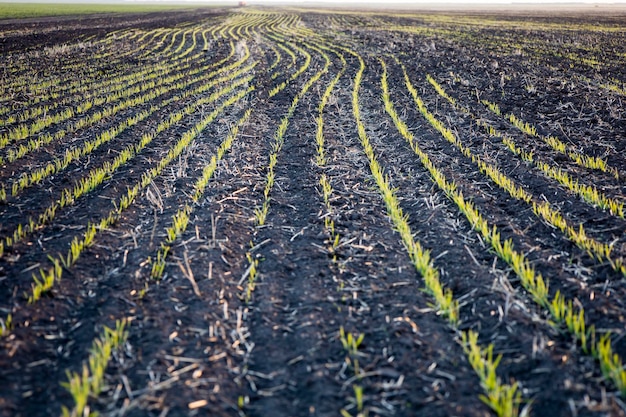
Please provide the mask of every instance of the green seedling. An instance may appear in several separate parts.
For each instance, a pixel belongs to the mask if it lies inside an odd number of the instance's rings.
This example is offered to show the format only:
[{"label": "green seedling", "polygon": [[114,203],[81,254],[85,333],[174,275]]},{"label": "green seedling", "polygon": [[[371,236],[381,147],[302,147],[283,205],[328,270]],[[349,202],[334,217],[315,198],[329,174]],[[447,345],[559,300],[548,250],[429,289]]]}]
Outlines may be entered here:
[{"label": "green seedling", "polygon": [[6,318],[5,320],[1,320],[0,323],[0,337],[6,335],[13,329],[12,316],[10,313]]},{"label": "green seedling", "polygon": [[116,321],[114,330],[105,326],[99,339],[94,340],[88,360],[88,364],[83,364],[82,373],[78,373],[67,371],[67,375],[68,381],[61,384],[64,388],[68,390],[72,396],[74,401],[74,405],[71,411],[65,406],[62,407],[62,415],[65,417],[76,417],[83,416],[84,412],[87,408],[87,404],[90,397],[96,397],[102,392],[104,381],[104,375],[110,359],[114,351],[122,347],[128,336],[128,332],[125,330],[127,323],[126,319]]},{"label": "green seedling", "polygon": [[343,325],[340,329],[339,337],[340,335],[340,340],[344,349],[349,353],[347,354],[354,356],[358,354],[358,349],[362,342],[364,338],[365,334],[358,334],[354,335],[349,332],[345,332]]}]

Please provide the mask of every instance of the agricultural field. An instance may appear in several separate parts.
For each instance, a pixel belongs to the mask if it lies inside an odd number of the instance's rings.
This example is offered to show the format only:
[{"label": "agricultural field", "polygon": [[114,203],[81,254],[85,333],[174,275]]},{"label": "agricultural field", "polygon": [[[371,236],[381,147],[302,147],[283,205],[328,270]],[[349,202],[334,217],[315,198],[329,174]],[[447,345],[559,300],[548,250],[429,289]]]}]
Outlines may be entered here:
[{"label": "agricultural field", "polygon": [[0,416],[626,416],[626,219],[626,14],[531,14],[380,12],[256,8],[208,8],[79,18],[2,21],[0,35]]},{"label": "agricultural field", "polygon": [[[168,11],[174,9],[189,9],[193,7],[173,4],[165,4],[117,3],[102,4],[86,3],[33,3],[11,2],[0,2],[0,22],[11,19],[43,18],[48,17],[52,17],[57,23],[62,19],[66,19],[73,20],[75,24],[77,15],[82,15],[81,20],[92,17],[96,17],[96,15],[123,13],[127,15],[133,13],[144,13],[162,11]],[[9,22],[8,23],[13,24],[16,22]]]}]

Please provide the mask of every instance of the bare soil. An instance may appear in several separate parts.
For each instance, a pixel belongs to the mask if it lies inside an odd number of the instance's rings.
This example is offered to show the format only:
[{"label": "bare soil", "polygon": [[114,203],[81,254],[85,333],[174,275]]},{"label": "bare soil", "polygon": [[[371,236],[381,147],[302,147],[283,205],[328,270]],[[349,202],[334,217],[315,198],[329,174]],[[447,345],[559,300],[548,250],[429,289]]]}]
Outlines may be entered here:
[{"label": "bare soil", "polygon": [[[479,397],[484,393],[463,349],[458,333],[437,313],[386,211],[358,137],[351,100],[359,61],[345,53],[346,67],[323,113],[327,165],[316,166],[316,111],[325,88],[343,66],[335,53],[327,52],[333,64],[301,99],[291,117],[277,161],[266,225],[255,224],[255,210],[262,206],[268,159],[279,123],[303,85],[326,63],[321,53],[293,34],[292,41],[311,53],[311,65],[293,81],[288,78],[306,59],[297,49],[295,64],[283,50],[276,70],[268,71],[275,56],[267,28],[214,39],[205,52],[198,32],[192,65],[204,65],[227,57],[231,42],[248,47],[255,66],[254,92],[219,115],[177,159],[145,189],[112,227],[102,232],[74,266],[65,268],[63,279],[36,304],[26,302],[36,272],[49,266],[48,255],[64,254],[87,226],[114,208],[113,202],[164,156],[176,140],[216,106],[208,103],[161,134],[153,143],[73,205],[59,210],[54,220],[9,247],[0,258],[0,319],[12,314],[13,328],[0,338],[0,416],[60,416],[61,405],[72,406],[72,396],[62,387],[67,371],[80,372],[94,339],[117,319],[130,319],[128,341],[106,369],[107,390],[90,401],[91,410],[106,416],[338,416],[342,409],[357,416],[355,384],[364,388],[364,410],[371,416],[486,416],[494,414]],[[497,375],[504,381],[518,383],[531,416],[624,416],[626,407],[620,393],[603,378],[597,363],[530,298],[508,266],[493,253],[451,201],[435,186],[425,168],[395,128],[382,103],[380,58],[387,63],[392,101],[426,153],[492,223],[549,279],[551,293],[558,291],[584,307],[589,324],[612,332],[614,352],[625,358],[625,277],[594,259],[488,179],[421,116],[405,86],[399,58],[428,108],[472,150],[497,166],[532,195],[544,199],[601,242],[612,242],[614,254],[626,257],[626,221],[590,205],[515,156],[444,99],[425,80],[429,73],[459,102],[545,160],[620,201],[626,202],[625,25],[624,17],[483,12],[477,24],[455,21],[459,14],[390,15],[377,12],[285,12],[298,17],[300,26],[324,36],[329,45],[342,45],[360,53],[366,64],[359,99],[368,137],[397,194],[416,240],[429,250],[443,282],[461,302],[459,329],[478,330],[481,343],[502,356]],[[177,58],[162,42],[149,57],[127,38],[117,37],[108,45],[130,53],[101,59],[97,43],[112,32],[207,28],[236,19],[244,11],[201,9],[195,11],[1,22],[0,61],[4,67],[3,86],[36,73],[51,78],[67,75],[66,64],[85,61],[67,81],[84,77],[95,82]],[[0,205],[2,239],[61,197],[62,190],[197,98],[193,96],[163,107],[98,150]],[[190,201],[193,185],[225,136],[247,108],[254,109],[193,211],[188,228],[173,245],[161,280],[150,279],[151,266],[175,213]],[[176,89],[149,102],[128,108],[0,168],[0,182],[8,187],[20,174],[44,165],[112,126],[181,92]],[[498,103],[503,114],[515,113],[545,136],[555,135],[585,154],[603,157],[620,172],[620,178],[581,167],[487,110],[481,99]],[[34,97],[27,87],[6,88],[3,118],[26,111]],[[340,330],[364,336],[356,365],[341,345]],[[250,259],[258,260],[258,275],[250,300],[245,295]],[[333,186],[330,213],[321,197],[320,175],[325,174]],[[342,243],[334,251],[323,217],[331,216]],[[88,41],[77,54],[44,50]],[[44,129],[48,133],[70,128],[75,118]],[[426,29],[422,33],[394,31],[399,25]],[[267,93],[286,79],[288,86],[272,98]],[[622,86],[622,92],[606,88],[607,82]],[[189,36],[181,51],[193,45]]]}]

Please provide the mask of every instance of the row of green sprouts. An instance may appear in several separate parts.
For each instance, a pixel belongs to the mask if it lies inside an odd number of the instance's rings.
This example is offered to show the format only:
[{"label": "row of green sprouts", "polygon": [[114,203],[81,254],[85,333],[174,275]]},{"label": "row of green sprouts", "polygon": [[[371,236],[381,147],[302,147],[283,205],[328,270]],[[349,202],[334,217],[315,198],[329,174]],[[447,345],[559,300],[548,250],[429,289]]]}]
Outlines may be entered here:
[{"label": "row of green sprouts", "polygon": [[[229,82],[229,85],[207,96],[199,98],[185,107],[182,111],[171,113],[169,117],[161,121],[152,132],[144,133],[138,143],[128,145],[111,161],[104,161],[101,166],[93,169],[73,186],[63,190],[58,200],[49,205],[35,221],[32,217],[26,225],[19,224],[12,234],[0,242],[0,257],[5,246],[9,247],[51,222],[55,218],[57,210],[73,204],[81,197],[95,189],[107,180],[121,167],[127,163],[141,152],[160,134],[175,125],[185,117],[194,113],[200,105],[211,103],[229,93],[241,85],[245,85],[251,80],[251,76],[236,78],[247,73],[254,67],[254,63],[232,72],[230,66],[226,67],[225,71],[216,71],[213,76],[218,75],[223,72],[230,72],[230,74],[216,79],[192,90],[188,90],[171,98],[173,100],[191,97],[195,94],[200,94],[222,83]],[[79,153],[86,156],[90,153],[83,146]],[[125,120],[122,124],[130,124]],[[64,164],[69,166],[67,159]]]},{"label": "row of green sprouts", "polygon": [[[158,124],[153,133],[144,134],[137,145],[130,145],[117,156],[113,162],[105,161],[101,168],[94,169],[74,186],[63,190],[60,199],[47,208],[37,220],[32,218],[25,225],[19,224],[11,235],[5,238],[0,244],[0,256],[3,256],[5,246],[11,246],[52,221],[59,209],[75,203],[77,199],[98,187],[118,169],[146,147],[155,137],[180,121],[183,116],[192,114],[201,105],[211,103],[228,94],[236,88],[251,82],[251,77],[236,78],[254,69],[254,63],[238,70],[250,56],[246,47],[245,53],[237,63],[225,66],[209,74],[203,74],[204,84],[192,90],[186,90],[180,95],[174,96],[162,103],[161,107],[178,100],[199,95],[219,84],[228,83],[226,87],[208,96],[202,97],[186,107],[182,112],[175,113]],[[41,269],[39,273],[33,276],[32,293],[27,297],[31,303],[36,301],[60,281],[64,269],[69,269],[77,262],[84,250],[92,245],[96,234],[114,225],[123,211],[127,209],[137,195],[140,189],[145,188],[177,154],[181,152],[199,132],[225,108],[240,99],[252,90],[249,88],[227,100],[191,131],[183,137],[169,154],[158,164],[157,168],[143,174],[140,183],[130,187],[127,193],[121,197],[113,210],[99,220],[90,221],[84,234],[73,239],[67,254],[55,257],[49,256],[52,266],[48,269]],[[174,217],[174,231],[168,231],[170,241],[174,241],[174,236],[180,233],[186,223],[188,209]],[[223,64],[232,56],[233,45],[231,42],[231,55],[225,59],[195,70],[200,71]],[[9,332],[12,327],[11,315],[4,320],[3,333]],[[81,153],[88,155],[96,147],[87,144]],[[206,81],[222,73],[229,74],[208,83]],[[217,155],[222,156],[226,149],[220,148]],[[132,122],[123,122],[125,128],[132,126]],[[137,117],[146,117],[143,113]],[[164,253],[159,253],[163,259]]]},{"label": "row of green sprouts", "polygon": [[[454,297],[451,290],[444,287],[439,278],[439,272],[434,266],[429,252],[423,249],[419,242],[415,241],[407,218],[403,213],[388,181],[384,176],[374,158],[374,153],[366,138],[365,129],[361,128],[360,134],[370,161],[370,167],[381,190],[391,218],[403,241],[408,250],[416,269],[424,279],[426,290],[434,299],[438,310],[448,318],[448,322],[460,335],[460,341],[471,365],[478,376],[485,394],[480,397],[499,416],[517,416],[522,399],[522,395],[517,383],[506,384],[498,377],[496,371],[502,356],[493,357],[493,344],[483,347],[478,343],[479,333],[473,330],[460,330],[458,326],[459,302]],[[434,181],[438,183],[447,181],[443,175],[419,148],[413,135],[406,124],[402,121],[390,99],[386,66],[384,60],[379,61],[384,70],[381,78],[382,98],[386,111],[392,119],[398,131],[408,142],[430,173]]]},{"label": "row of green sprouts", "polygon": [[[614,353],[609,332],[599,334],[594,325],[590,325],[586,321],[584,308],[565,296],[558,290],[551,297],[547,281],[533,268],[525,255],[517,250],[511,239],[503,240],[499,231],[487,221],[471,201],[466,198],[454,182],[446,178],[432,162],[426,153],[421,150],[407,126],[397,116],[393,119],[399,131],[407,140],[424,166],[430,173],[435,183],[459,209],[473,227],[491,247],[494,252],[506,263],[519,278],[522,286],[530,295],[534,302],[551,316],[557,326],[567,329],[578,342],[583,352],[591,355],[598,360],[601,371],[606,380],[614,384],[622,395],[626,395],[625,385],[626,375],[620,356]],[[404,75],[406,87],[413,97],[416,107],[429,123],[443,136],[454,136],[454,133],[447,128],[428,111],[410,81],[406,69],[401,65]]]},{"label": "row of green sprouts", "polygon": [[[150,103],[149,115],[161,109],[168,109],[172,103],[189,98],[191,102],[179,111],[172,112],[149,129],[137,143],[128,145],[111,160],[104,161],[100,167],[94,168],[72,186],[62,190],[57,201],[48,207],[40,217],[31,218],[29,222],[17,226],[11,236],[4,239],[0,247],[9,246],[44,228],[56,218],[60,210],[75,204],[81,198],[100,188],[122,167],[148,147],[156,138],[182,122],[184,118],[198,114],[198,109],[210,106],[211,110],[190,128],[183,132],[160,160],[151,163],[152,167],[143,172],[139,181],[128,186],[127,191],[112,201],[114,208],[104,215],[94,216],[89,221],[83,233],[73,238],[65,255],[50,256],[50,267],[43,268],[33,276],[32,291],[27,296],[33,304],[58,284],[66,271],[73,269],[88,249],[94,245],[102,233],[114,227],[141,194],[175,161],[186,151],[207,126],[232,107],[237,106],[254,90],[252,73],[257,63],[248,63],[249,54],[245,46],[239,61],[232,65],[223,65],[226,61],[198,69],[199,83],[193,87],[178,85],[173,89],[174,95],[155,105],[156,96],[146,97],[146,103]],[[71,407],[63,407],[61,415],[75,417],[97,414],[89,407],[89,402],[103,391],[105,371],[112,358],[120,353],[128,337],[126,320],[117,321],[114,329],[105,328],[101,335],[94,341],[89,358],[79,372],[68,371],[67,381],[62,384],[72,395],[74,403]],[[251,116],[252,110],[248,108],[217,149],[193,186],[190,201],[178,210],[166,230],[164,242],[152,263],[152,277],[157,278],[162,277],[168,253],[188,227],[192,216],[219,164],[230,148],[240,129]],[[96,147],[89,142],[80,149],[80,154],[73,155],[57,172],[65,171],[70,163],[89,156],[98,147],[110,142],[123,131],[136,132],[140,122],[147,119],[148,115],[143,112],[114,132],[112,136],[100,135],[94,140],[101,141]],[[11,332],[16,325],[11,314],[0,323],[0,336]],[[304,90],[293,102],[291,114],[299,99],[326,71],[319,72],[305,83]],[[251,265],[248,274],[253,285],[258,260],[247,254]],[[208,68],[218,66],[218,72],[207,73]],[[206,93],[215,88],[211,95]]]},{"label": "row of green sprouts", "polygon": [[[503,189],[512,197],[528,205],[537,216],[560,231],[580,248],[589,253],[591,257],[600,262],[608,261],[613,269],[622,274],[626,274],[626,268],[621,257],[612,255],[613,243],[603,243],[587,235],[586,231],[582,223],[575,225],[568,221],[560,210],[554,207],[548,202],[539,200],[494,165],[488,162],[472,152],[451,130],[447,128],[428,111],[412,86],[409,88],[420,111],[448,142],[455,146],[495,183]],[[609,209],[611,213],[623,219],[623,203],[611,198],[607,197],[594,186],[583,185],[573,179],[560,168],[535,160],[532,155],[519,147],[512,138],[499,132],[489,124],[475,117],[470,110],[460,105],[444,91],[442,87],[431,77],[427,76],[428,81],[434,86],[437,92],[452,103],[454,107],[474,117],[479,125],[483,127],[491,135],[501,138],[506,147],[525,161],[536,166],[549,178],[553,178],[573,192],[579,195],[586,201],[601,208]],[[500,111],[496,104],[487,102],[496,111]]]},{"label": "row of green sprouts", "polygon": [[[271,205],[271,192],[275,184],[276,175],[275,171],[279,156],[282,149],[289,124],[299,103],[310,89],[328,70],[330,62],[325,54],[325,66],[306,80],[298,92],[293,98],[287,112],[281,119],[272,139],[263,190],[263,200],[260,206],[254,209],[255,226],[260,227],[265,226]],[[244,293],[244,299],[249,302],[256,284],[256,279],[258,268],[259,260],[253,251],[258,246],[256,242],[250,241],[250,250],[246,255],[248,262],[248,267],[243,277],[248,279]],[[309,68],[311,61],[311,54],[302,48],[289,43],[305,57],[303,64],[286,80],[272,88],[268,94],[269,98],[273,97],[297,79]],[[281,41],[282,37],[274,37],[275,40]],[[314,47],[308,46],[313,50],[321,51]]]},{"label": "row of green sprouts", "polygon": [[[231,96],[192,128],[184,133],[181,137],[155,167],[143,173],[139,182],[132,187],[129,187],[127,193],[118,200],[115,208],[99,221],[89,225],[82,238],[75,238],[66,257],[60,255],[56,258],[52,258],[53,265],[48,271],[40,270],[41,279],[34,275],[35,283],[32,290],[32,295],[28,298],[31,303],[36,301],[56,283],[61,280],[63,269],[61,265],[69,266],[74,265],[85,248],[90,247],[97,231],[102,231],[115,224],[123,212],[129,207],[141,190],[149,186],[156,177],[160,175],[169,164],[181,155],[204,129],[210,123],[227,108],[236,103],[254,89],[251,87]],[[184,216],[179,216],[178,221],[179,226],[184,222]],[[224,95],[230,91],[222,91],[217,96]],[[234,90],[235,86],[226,89]]]},{"label": "row of green sprouts", "polygon": [[[280,155],[291,120],[304,96],[331,68],[330,52],[336,54],[344,66],[325,89],[317,109],[315,143],[317,150],[315,161],[322,172],[328,163],[324,135],[324,110],[347,64],[340,51],[350,54],[360,66],[353,80],[352,107],[358,135],[373,179],[388,216],[406,249],[409,259],[424,283],[424,291],[432,298],[432,307],[458,335],[457,339],[482,385],[482,400],[500,416],[517,416],[523,401],[519,383],[502,381],[497,371],[503,355],[494,354],[495,346],[481,344],[479,332],[460,328],[460,301],[442,281],[431,254],[416,238],[391,177],[380,163],[374,145],[370,142],[359,104],[359,93],[366,67],[362,56],[350,49],[302,38],[303,31],[290,32],[284,28],[264,33],[262,42],[270,46],[276,58],[269,68],[279,68],[283,51],[292,58],[291,68],[300,56],[305,63],[269,90],[269,99],[276,96],[310,70],[313,52],[324,58],[325,66],[308,78],[294,97],[271,139],[261,204],[255,210],[255,226],[267,226]],[[201,95],[181,111],[164,118],[138,142],[128,146],[61,193],[57,201],[46,208],[41,216],[19,225],[0,244],[0,251],[51,223],[59,210],[67,207],[103,185],[118,169],[140,153],[160,134],[197,112],[200,105],[211,104],[211,111],[184,133],[160,160],[114,201],[114,208],[99,218],[90,219],[83,234],[72,239],[66,254],[50,258],[50,266],[34,274],[30,301],[35,302],[59,282],[63,273],[73,267],[89,247],[93,246],[101,232],[113,227],[140,194],[175,160],[185,152],[207,126],[229,109],[241,103],[255,88],[250,86],[255,63],[243,67],[249,56],[246,46],[236,64],[220,68],[220,73],[205,75],[208,65],[194,71],[200,86],[178,84],[177,75],[171,75],[171,90],[160,90],[151,80],[138,85],[128,95],[129,109],[138,104],[129,100],[142,98],[151,107],[131,117],[53,163],[54,170],[15,181],[10,194],[16,196],[31,185],[67,169],[70,164],[85,157],[175,101]],[[527,257],[516,249],[513,240],[501,237],[501,231],[487,221],[476,207],[421,149],[414,135],[397,111],[388,90],[386,61],[380,60],[382,101],[398,132],[407,142],[436,185],[444,192],[496,255],[509,265],[532,300],[551,317],[556,327],[570,331],[584,352],[597,358],[603,376],[626,395],[626,376],[620,356],[613,351],[610,334],[599,330],[587,321],[583,308],[557,290],[552,296],[547,280],[535,271]],[[471,152],[419,97],[401,64],[405,83],[418,111],[433,129],[454,145],[486,175],[509,194],[530,205],[538,216],[561,231],[600,262],[608,261],[617,271],[625,272],[622,260],[611,255],[611,247],[587,236],[584,228],[571,226],[556,209],[534,200],[530,194],[490,163]],[[296,23],[294,16],[277,19],[252,13],[234,17],[210,30],[194,28],[152,33],[161,44],[141,52],[146,55],[155,52],[181,61],[198,48],[200,38],[207,45],[210,38],[227,37],[244,41],[274,25]],[[211,179],[242,128],[252,114],[250,107],[244,112],[203,168],[185,202],[171,218],[155,256],[149,260],[152,279],[164,277],[168,258],[187,229]],[[65,386],[75,399],[72,408],[63,408],[63,416],[90,416],[88,400],[102,392],[105,368],[127,341],[127,321],[119,320],[114,329],[106,328],[93,344],[89,359],[80,372],[69,372]],[[345,361],[354,373],[352,404],[340,410],[341,416],[365,416],[367,411],[360,359],[365,334],[349,333],[341,326],[337,335],[346,355]],[[590,202],[623,218],[623,206],[592,188],[586,189],[566,174],[536,163],[537,167]],[[329,253],[335,255],[342,242],[334,223],[332,178],[328,172],[320,173],[319,184],[325,210],[324,225],[329,237]],[[37,119],[48,111],[33,110],[20,121],[29,131],[6,134],[7,142],[23,143],[31,136],[44,137],[46,129],[63,120]],[[242,297],[250,303],[259,270],[259,258],[254,254],[259,245],[252,241],[246,256],[248,267],[243,277],[249,281]],[[602,160],[575,156],[555,139],[546,138],[552,148],[566,154],[580,166],[616,174]],[[53,136],[48,142],[37,143],[35,138],[9,151],[7,158],[14,161],[61,138]],[[533,163],[534,157],[506,137],[502,142],[528,163]],[[529,135],[538,136],[531,126],[510,115],[508,120]],[[0,321],[0,336],[10,333],[15,324],[11,315]],[[145,72],[145,77],[162,77],[176,66],[172,65]],[[86,104],[65,119],[92,112],[93,105]],[[155,104],[157,97],[176,90],[175,96]],[[227,86],[205,98],[207,90],[223,83]],[[484,102],[493,113],[501,113],[496,103]],[[428,79],[441,95],[447,94],[433,79]],[[1,191],[0,199],[7,201],[8,188]],[[231,56],[238,54],[231,43]],[[276,70],[270,80],[282,75]],[[194,68],[189,61],[185,60],[186,68]]]},{"label": "row of green sprouts", "polygon": [[195,183],[191,202],[185,205],[172,216],[172,223],[166,230],[166,238],[157,253],[156,258],[152,263],[151,277],[155,279],[162,278],[166,264],[166,258],[171,249],[171,245],[178,239],[187,228],[190,216],[194,212],[195,205],[199,203],[210,180],[215,173],[219,162],[230,149],[239,132],[240,128],[244,125],[249,118],[252,110],[248,108],[218,148],[216,154],[212,156],[209,163],[202,169],[202,174]]},{"label": "row of green sprouts", "polygon": [[[153,102],[171,92],[183,90],[201,82],[206,79],[206,71],[227,61],[228,57],[221,61],[207,64],[197,67],[163,76],[156,80],[145,83],[133,88],[126,88],[117,94],[114,93],[104,98],[102,103],[111,103],[111,105],[89,113],[80,118],[73,120],[66,126],[54,133],[49,132],[32,138],[32,136],[53,124],[57,124],[81,113],[69,110],[56,115],[47,116],[45,120],[40,120],[15,128],[0,138],[0,150],[12,142],[17,142],[18,146],[9,150],[6,156],[6,161],[11,163],[44,146],[54,142],[59,142],[69,134],[78,132],[116,115],[123,111],[135,108]],[[12,185],[12,195],[16,195],[21,190],[60,170],[68,163],[80,156],[79,148],[67,149],[64,159],[59,159],[30,175],[24,174]],[[85,143],[83,147],[88,152],[95,150],[103,143],[107,143],[116,137],[129,126],[122,124],[99,134],[97,140]],[[131,118],[134,122],[130,126],[144,119],[165,105],[172,103],[171,99],[167,99],[160,106],[151,105],[149,110],[142,110]],[[21,143],[26,138],[31,138],[25,143]],[[234,45],[231,45],[231,51],[234,51]],[[86,113],[88,108],[81,112]]]}]

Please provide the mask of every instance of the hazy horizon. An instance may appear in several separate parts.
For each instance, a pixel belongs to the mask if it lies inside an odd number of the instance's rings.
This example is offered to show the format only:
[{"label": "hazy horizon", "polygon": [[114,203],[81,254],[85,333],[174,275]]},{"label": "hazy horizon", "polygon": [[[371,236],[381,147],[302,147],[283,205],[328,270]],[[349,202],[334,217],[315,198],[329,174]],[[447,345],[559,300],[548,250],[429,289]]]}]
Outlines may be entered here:
[{"label": "hazy horizon", "polygon": [[[335,7],[340,7],[344,4],[379,5],[381,6],[393,4],[413,4],[417,5],[421,4],[432,5],[444,4],[449,5],[461,5],[465,4],[478,5],[522,5],[527,4],[548,6],[553,5],[607,5],[622,4],[626,5],[626,0],[552,0],[548,1],[538,0],[440,0],[436,1],[432,0],[394,0],[390,1],[378,0],[343,0],[340,5],[334,0],[247,0],[248,5],[279,4],[302,4],[304,5],[314,3],[333,3]],[[189,3],[206,4],[237,4],[239,0],[94,0],[90,1],[78,0],[0,0],[0,3],[63,3],[86,4],[131,3],[150,3],[185,4]]]}]

